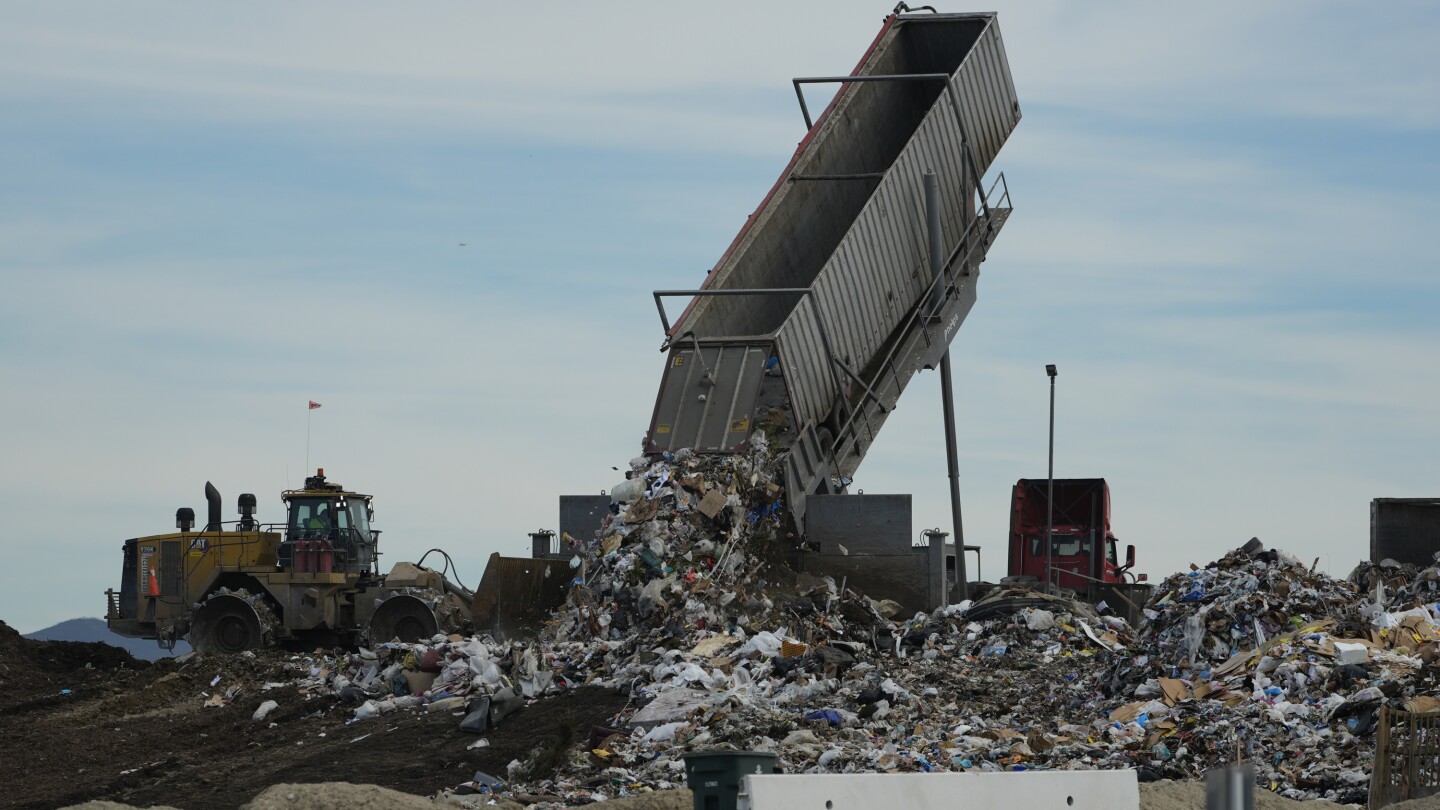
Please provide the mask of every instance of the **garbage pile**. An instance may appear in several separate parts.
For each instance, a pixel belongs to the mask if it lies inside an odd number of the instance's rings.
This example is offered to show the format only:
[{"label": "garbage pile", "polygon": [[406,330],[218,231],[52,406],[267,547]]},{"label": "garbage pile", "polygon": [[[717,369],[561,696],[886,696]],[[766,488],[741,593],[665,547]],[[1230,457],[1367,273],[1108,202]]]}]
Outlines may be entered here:
[{"label": "garbage pile", "polygon": [[773,609],[774,603],[766,597],[766,558],[782,548],[783,491],[780,467],[769,454],[764,432],[753,435],[749,454],[701,458],[685,449],[652,462],[642,456],[631,461],[627,479],[611,490],[613,510],[594,539],[565,537],[576,573],[572,602],[578,609],[545,634],[552,641],[622,640],[636,630],[664,628],[678,635],[686,626],[699,630],[728,626],[747,627],[751,621]]},{"label": "garbage pile", "polygon": [[1257,762],[1269,788],[1290,797],[1362,801],[1376,707],[1383,698],[1415,698],[1432,689],[1415,664],[1415,648],[1360,632],[1391,612],[1373,605],[1363,613],[1357,589],[1253,543],[1215,563],[1169,579],[1148,606],[1143,630],[1065,599],[972,620],[968,603],[903,618],[896,608],[828,580],[796,581],[768,560],[782,547],[783,478],[760,433],[748,454],[716,457],[679,453],[656,460],[634,459],[626,481],[612,490],[613,513],[594,538],[565,537],[575,575],[571,600],[543,631],[538,647],[561,683],[593,683],[625,690],[632,704],[563,763],[556,777],[525,785],[525,790],[585,801],[683,785],[683,752],[713,748],[774,751],[787,772],[822,772],[1138,767],[1147,778],[1192,778],[1238,758]]},{"label": "garbage pile", "polygon": [[1350,582],[1366,594],[1379,594],[1377,601],[1383,600],[1390,609],[1405,609],[1434,603],[1440,599],[1440,553],[1437,553],[1437,563],[1425,568],[1388,559],[1377,562],[1362,562],[1349,577]]},{"label": "garbage pile", "polygon": [[759,432],[748,453],[725,456],[674,455],[632,461],[626,481],[612,490],[612,512],[594,538],[564,537],[573,576],[571,595],[536,638],[520,642],[439,636],[424,645],[386,644],[342,658],[309,661],[302,683],[353,702],[356,722],[403,708],[456,711],[465,730],[479,732],[536,699],[584,684],[618,689],[630,698],[627,707],[544,770],[516,760],[501,778],[477,774],[476,790],[552,796],[579,803],[684,785],[683,752],[726,748],[775,752],[786,773],[1136,768],[1143,779],[1190,779],[1239,759],[1255,764],[1264,787],[1289,798],[1364,803],[1379,706],[1420,710],[1440,707],[1433,662],[1440,652],[1435,569],[1372,568],[1341,581],[1255,540],[1206,566],[1174,574],[1158,586],[1139,628],[1071,600],[1029,593],[1014,611],[963,603],[912,616],[834,580],[797,577],[773,561],[785,549],[782,474]]},{"label": "garbage pile", "polygon": [[1333,579],[1283,552],[1266,550],[1254,541],[1206,567],[1175,574],[1159,587],[1144,613],[1148,619],[1134,655],[1114,661],[1098,678],[1106,693],[1132,698],[1110,714],[1113,721],[1143,728],[1158,760],[1246,760],[1254,763],[1265,785],[1289,797],[1364,801],[1381,703],[1418,712],[1440,707],[1434,678],[1423,665],[1434,658],[1440,635],[1435,615],[1427,607],[1401,608],[1384,597],[1370,598],[1352,582]]}]

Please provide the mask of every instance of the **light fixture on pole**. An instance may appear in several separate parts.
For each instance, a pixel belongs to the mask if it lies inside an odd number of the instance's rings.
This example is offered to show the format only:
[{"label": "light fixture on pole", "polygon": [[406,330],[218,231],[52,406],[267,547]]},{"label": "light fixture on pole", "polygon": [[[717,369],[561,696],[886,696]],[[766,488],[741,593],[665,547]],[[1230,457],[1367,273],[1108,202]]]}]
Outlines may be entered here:
[{"label": "light fixture on pole", "polygon": [[1046,372],[1050,380],[1049,448],[1047,499],[1047,520],[1045,566],[1046,585],[1045,592],[1049,593],[1053,585],[1052,566],[1053,534],[1053,510],[1054,474],[1053,465],[1054,447],[1055,382],[1057,375],[1057,368],[1055,364],[1046,364]]}]

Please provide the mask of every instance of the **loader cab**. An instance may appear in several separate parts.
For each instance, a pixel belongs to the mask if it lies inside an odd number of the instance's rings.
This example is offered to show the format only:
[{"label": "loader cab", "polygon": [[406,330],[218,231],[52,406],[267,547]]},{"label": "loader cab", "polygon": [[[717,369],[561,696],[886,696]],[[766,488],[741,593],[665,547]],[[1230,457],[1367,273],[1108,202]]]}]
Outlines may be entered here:
[{"label": "loader cab", "polygon": [[372,571],[376,560],[376,548],[379,532],[371,527],[373,509],[370,496],[344,490],[343,486],[325,481],[324,472],[321,468],[315,476],[307,477],[304,490],[287,490],[281,496],[287,508],[285,539],[279,548],[279,568],[296,573],[319,574],[335,573],[362,574]]}]

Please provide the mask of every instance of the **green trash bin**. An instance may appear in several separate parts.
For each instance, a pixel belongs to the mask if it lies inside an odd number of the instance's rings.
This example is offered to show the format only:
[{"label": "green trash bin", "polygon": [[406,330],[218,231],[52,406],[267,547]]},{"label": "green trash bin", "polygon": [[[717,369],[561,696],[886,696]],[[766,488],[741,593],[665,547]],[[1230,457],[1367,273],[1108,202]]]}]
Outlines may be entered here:
[{"label": "green trash bin", "polygon": [[750,751],[708,751],[683,754],[688,787],[693,791],[693,810],[736,810],[742,780],[745,775],[780,773],[776,754]]}]

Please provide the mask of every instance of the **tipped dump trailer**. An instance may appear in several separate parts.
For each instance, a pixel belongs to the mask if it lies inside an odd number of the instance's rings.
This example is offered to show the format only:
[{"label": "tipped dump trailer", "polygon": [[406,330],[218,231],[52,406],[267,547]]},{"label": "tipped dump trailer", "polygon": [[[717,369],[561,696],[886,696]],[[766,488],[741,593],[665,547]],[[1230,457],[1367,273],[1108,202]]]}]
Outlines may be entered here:
[{"label": "tipped dump trailer", "polygon": [[1376,498],[1371,501],[1371,539],[1370,560],[1377,563],[1387,559],[1425,567],[1435,564],[1435,554],[1440,551],[1440,498]]},{"label": "tipped dump trailer", "polygon": [[[953,440],[948,442],[956,533],[932,552],[912,548],[910,498],[902,496],[868,498],[861,509],[847,492],[848,484],[910,380],[921,369],[946,369],[951,342],[975,302],[980,267],[1012,210],[1004,175],[987,173],[1022,115],[995,13],[940,14],[928,11],[891,14],[850,73],[793,79],[803,137],[787,165],[698,288],[653,291],[664,335],[665,364],[641,450],[652,458],[684,449],[706,454],[744,453],[759,431],[784,465],[784,507],[795,531],[794,568],[829,576],[919,610],[954,601],[966,582],[959,523],[959,497]],[[561,496],[561,536],[590,541],[612,506],[604,496]],[[835,96],[813,117],[809,99],[821,91]],[[549,541],[536,547],[536,557],[555,555]],[[942,384],[950,414],[949,385]]]},{"label": "tipped dump trailer", "polygon": [[[686,448],[705,453],[743,452],[755,429],[769,429],[786,456],[787,504],[803,531],[807,495],[841,493],[912,376],[922,368],[936,368],[974,302],[980,265],[1011,210],[1003,175],[986,179],[986,172],[1021,116],[996,15],[926,13],[891,15],[850,75],[794,79],[801,115],[808,130],[783,173],[697,290],[656,290],[668,356],[643,448],[651,455]],[[804,91],[838,86],[838,93],[820,115],[812,120]],[[927,227],[926,182],[931,183],[941,237],[932,250]],[[664,303],[673,298],[691,299],[672,324]],[[940,274],[931,269],[931,253],[939,255]]]}]

